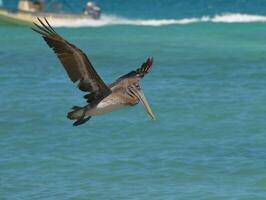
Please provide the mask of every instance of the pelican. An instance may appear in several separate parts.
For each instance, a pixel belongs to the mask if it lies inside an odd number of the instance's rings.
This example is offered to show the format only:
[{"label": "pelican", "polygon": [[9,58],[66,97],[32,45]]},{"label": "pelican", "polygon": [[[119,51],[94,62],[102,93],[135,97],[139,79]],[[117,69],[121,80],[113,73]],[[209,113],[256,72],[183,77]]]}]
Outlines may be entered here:
[{"label": "pelican", "polygon": [[155,121],[155,116],[147,101],[139,84],[140,80],[149,72],[153,63],[153,58],[148,58],[141,66],[141,67],[122,76],[109,85],[105,84],[92,65],[90,61],[84,52],[66,40],[55,31],[46,18],[42,19],[38,18],[39,23],[34,23],[35,26],[31,28],[33,30],[41,35],[48,45],[54,52],[64,67],[70,79],[73,83],[77,83],[77,87],[82,91],[87,93],[84,97],[87,101],[87,106],[74,106],[71,111],[67,115],[68,119],[75,120],[72,126],[77,126],[85,123],[92,117],[114,111],[129,106],[134,106],[140,102],[141,102],[144,108],[150,117]]}]

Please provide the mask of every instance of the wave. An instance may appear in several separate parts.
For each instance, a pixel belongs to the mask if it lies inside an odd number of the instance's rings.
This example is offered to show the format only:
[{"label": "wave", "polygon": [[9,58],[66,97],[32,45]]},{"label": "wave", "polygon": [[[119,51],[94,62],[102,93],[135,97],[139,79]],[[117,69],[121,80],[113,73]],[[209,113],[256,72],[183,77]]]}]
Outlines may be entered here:
[{"label": "wave", "polygon": [[98,20],[82,19],[78,20],[54,21],[52,25],[59,27],[97,27],[115,25],[121,25],[144,26],[158,26],[173,25],[177,25],[208,22],[211,23],[249,23],[262,22],[266,22],[266,16],[235,13],[228,13],[226,14],[216,15],[212,17],[210,16],[205,16],[198,18],[171,19],[129,19],[121,17],[110,15],[104,15]]}]

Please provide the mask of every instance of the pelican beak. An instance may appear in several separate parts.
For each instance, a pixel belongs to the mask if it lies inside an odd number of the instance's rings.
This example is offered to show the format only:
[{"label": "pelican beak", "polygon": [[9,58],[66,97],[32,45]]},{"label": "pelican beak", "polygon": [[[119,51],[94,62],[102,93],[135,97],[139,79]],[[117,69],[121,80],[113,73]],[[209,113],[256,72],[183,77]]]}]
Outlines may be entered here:
[{"label": "pelican beak", "polygon": [[155,120],[156,119],[154,114],[149,105],[147,100],[144,95],[144,94],[141,89],[137,89],[137,88],[132,87],[130,88],[133,93],[139,100],[142,104],[144,108],[148,114],[151,118],[151,119]]}]

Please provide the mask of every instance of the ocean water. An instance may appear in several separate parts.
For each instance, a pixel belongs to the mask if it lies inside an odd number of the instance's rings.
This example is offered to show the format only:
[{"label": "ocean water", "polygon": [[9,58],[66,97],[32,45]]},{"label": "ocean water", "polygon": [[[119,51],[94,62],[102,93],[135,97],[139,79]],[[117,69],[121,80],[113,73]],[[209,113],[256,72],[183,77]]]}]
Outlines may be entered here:
[{"label": "ocean water", "polygon": [[[104,9],[104,19],[94,24],[82,22],[65,27],[55,28],[60,34],[86,52],[98,72],[107,83],[140,66],[147,57],[154,56],[154,65],[151,72],[140,82],[147,98],[157,117],[156,121],[150,120],[141,105],[93,118],[83,126],[74,127],[65,115],[73,105],[84,105],[83,94],[69,80],[63,68],[54,55],[41,38],[27,27],[11,26],[0,26],[0,158],[0,200],[23,200],[31,199],[120,200],[162,200],[190,199],[215,200],[226,199],[257,200],[266,198],[266,59],[266,14],[264,1],[197,1],[116,1],[98,1]],[[76,6],[84,3],[76,1]]]}]

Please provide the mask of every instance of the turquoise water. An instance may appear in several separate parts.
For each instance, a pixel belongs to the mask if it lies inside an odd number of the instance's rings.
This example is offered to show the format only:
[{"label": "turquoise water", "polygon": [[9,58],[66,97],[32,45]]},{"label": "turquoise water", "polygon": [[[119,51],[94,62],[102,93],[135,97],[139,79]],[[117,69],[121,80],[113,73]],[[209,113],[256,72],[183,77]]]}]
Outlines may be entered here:
[{"label": "turquoise water", "polygon": [[179,25],[157,26],[136,26],[120,25],[96,27],[66,28],[57,28],[58,32],[86,52],[99,73],[107,83],[137,67],[149,56],[154,56],[154,65],[151,73],[142,80],[141,85],[157,117],[157,121],[150,121],[141,105],[93,118],[84,126],[72,127],[72,123],[65,117],[72,105],[83,105],[82,93],[71,83],[57,59],[41,38],[26,27],[0,27],[0,106],[0,199],[87,199],[91,200],[120,199],[144,200],[207,199],[212,200],[219,199],[265,199],[266,195],[266,105],[266,66],[266,23],[214,23],[208,22]]}]

